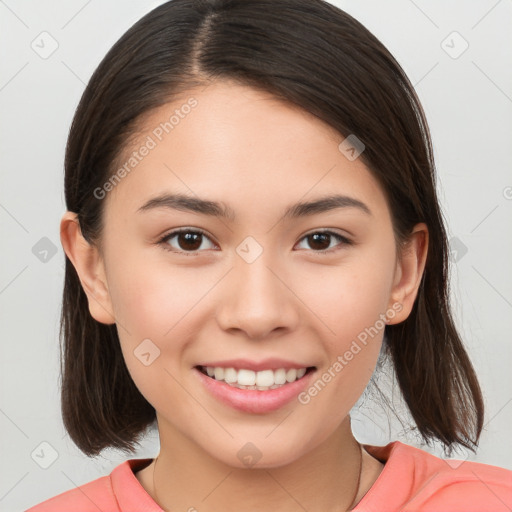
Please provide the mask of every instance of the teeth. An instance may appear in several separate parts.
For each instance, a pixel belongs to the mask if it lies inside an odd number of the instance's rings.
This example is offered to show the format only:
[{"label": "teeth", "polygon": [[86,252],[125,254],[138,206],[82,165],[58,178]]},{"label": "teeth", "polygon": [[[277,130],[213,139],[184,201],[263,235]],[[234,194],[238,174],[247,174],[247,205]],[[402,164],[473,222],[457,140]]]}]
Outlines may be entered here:
[{"label": "teeth", "polygon": [[256,372],[248,369],[242,369],[215,367],[202,367],[208,375],[216,380],[221,380],[233,386],[242,389],[254,389],[261,390],[274,389],[283,385],[294,381],[303,377],[307,370],[306,368],[292,369],[265,370]]},{"label": "teeth", "polygon": [[233,368],[226,368],[224,371],[224,378],[225,382],[230,383],[235,383],[237,380],[237,373],[235,369]]},{"label": "teeth", "polygon": [[296,380],[297,376],[297,370],[293,369],[289,369],[286,374],[286,378],[287,382],[292,382]]}]

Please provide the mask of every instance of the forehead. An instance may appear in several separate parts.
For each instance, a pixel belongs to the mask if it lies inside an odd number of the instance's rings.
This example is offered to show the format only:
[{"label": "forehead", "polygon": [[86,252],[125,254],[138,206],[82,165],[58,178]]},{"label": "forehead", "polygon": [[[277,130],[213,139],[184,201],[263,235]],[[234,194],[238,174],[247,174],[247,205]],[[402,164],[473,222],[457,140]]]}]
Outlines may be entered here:
[{"label": "forehead", "polygon": [[286,204],[328,192],[354,195],[366,202],[377,202],[375,208],[385,207],[383,195],[376,181],[360,159],[349,161],[338,146],[345,138],[328,124],[297,106],[281,101],[267,92],[230,82],[215,82],[209,85],[192,89],[147,115],[139,126],[137,137],[125,149],[117,165],[117,169],[124,169],[123,177],[108,195],[108,202],[134,212],[149,198],[167,192],[178,192],[226,202],[234,212],[258,205],[258,212],[270,210],[272,204]]}]

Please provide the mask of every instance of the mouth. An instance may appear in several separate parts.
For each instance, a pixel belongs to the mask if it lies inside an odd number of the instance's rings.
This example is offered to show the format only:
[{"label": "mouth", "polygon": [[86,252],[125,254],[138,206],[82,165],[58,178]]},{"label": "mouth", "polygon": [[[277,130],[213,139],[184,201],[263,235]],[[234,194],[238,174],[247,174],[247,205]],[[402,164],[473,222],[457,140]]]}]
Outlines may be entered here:
[{"label": "mouth", "polygon": [[222,382],[234,388],[245,390],[253,390],[264,391],[277,389],[302,379],[317,369],[315,366],[304,367],[300,368],[282,368],[257,371],[241,368],[240,369],[197,365],[195,368],[210,379]]},{"label": "mouth", "polygon": [[[237,364],[233,361],[221,366],[211,366],[197,365],[193,367],[193,373],[198,377],[198,382],[208,394],[218,401],[243,413],[256,414],[265,414],[274,412],[287,405],[291,404],[312,383],[317,370],[317,366],[301,367],[300,364],[294,365],[282,360],[280,362],[269,360],[258,364],[239,360]],[[248,366],[257,367],[258,371],[241,367]],[[283,363],[287,368],[281,367]],[[220,360],[215,364],[221,364]]]}]

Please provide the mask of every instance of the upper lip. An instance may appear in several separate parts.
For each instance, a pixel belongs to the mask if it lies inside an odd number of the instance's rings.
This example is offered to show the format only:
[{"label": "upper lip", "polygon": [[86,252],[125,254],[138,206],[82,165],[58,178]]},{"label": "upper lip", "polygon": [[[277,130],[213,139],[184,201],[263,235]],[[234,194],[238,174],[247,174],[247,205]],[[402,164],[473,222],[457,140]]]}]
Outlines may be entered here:
[{"label": "upper lip", "polygon": [[240,369],[247,369],[255,371],[260,371],[269,369],[274,370],[281,369],[279,368],[292,369],[308,368],[313,365],[304,364],[278,358],[268,358],[258,362],[245,359],[235,359],[205,362],[196,366],[211,367],[233,368]]}]

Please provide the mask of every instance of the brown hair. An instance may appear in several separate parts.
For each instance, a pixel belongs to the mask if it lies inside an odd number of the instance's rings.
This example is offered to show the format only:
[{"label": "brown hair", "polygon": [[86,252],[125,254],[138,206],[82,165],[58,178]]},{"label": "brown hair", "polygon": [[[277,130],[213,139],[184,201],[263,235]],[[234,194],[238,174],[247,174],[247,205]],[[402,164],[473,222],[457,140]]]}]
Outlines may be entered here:
[{"label": "brown hair", "polygon": [[[424,112],[413,88],[404,71],[379,40],[350,15],[322,0],[173,0],[154,9],[131,27],[107,53],[88,83],[74,117],[67,144],[65,160],[65,196],[67,209],[77,213],[83,237],[100,247],[103,202],[93,193],[115,172],[115,162],[132,137],[144,115],[192,87],[225,78],[264,90],[319,117],[346,137],[354,133],[366,146],[361,158],[383,188],[391,213],[397,243],[405,241],[416,223],[425,222],[429,230],[429,246],[425,270],[413,310],[403,323],[385,326],[384,348],[393,364],[402,394],[420,433],[425,440],[438,439],[448,448],[457,443],[472,449],[477,445],[483,423],[483,401],[476,375],[453,322],[449,307],[447,238],[436,193],[435,170],[431,140]],[[155,410],[138,391],[125,365],[115,325],[98,324],[89,314],[87,297],[70,260],[66,259],[61,325],[62,357],[62,410],[64,425],[76,445],[87,455],[95,455],[108,446],[132,452],[139,438],[155,420]]]}]

